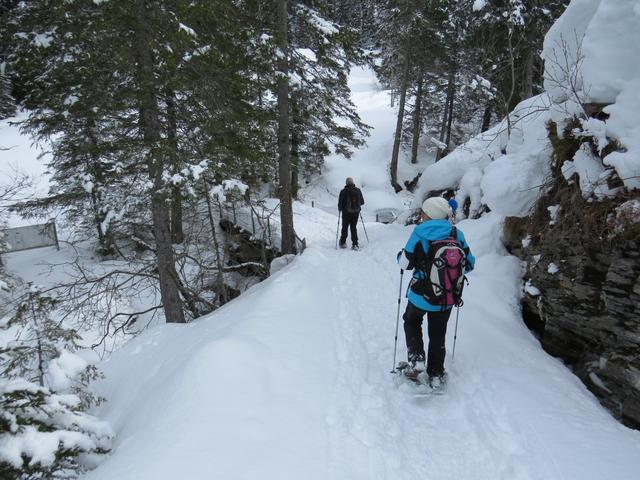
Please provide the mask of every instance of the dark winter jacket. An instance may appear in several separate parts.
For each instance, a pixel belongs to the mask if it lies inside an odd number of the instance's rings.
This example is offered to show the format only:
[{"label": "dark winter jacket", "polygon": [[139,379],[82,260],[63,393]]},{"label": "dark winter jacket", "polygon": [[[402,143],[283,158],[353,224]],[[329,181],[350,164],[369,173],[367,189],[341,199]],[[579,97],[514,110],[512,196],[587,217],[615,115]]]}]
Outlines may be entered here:
[{"label": "dark winter jacket", "polygon": [[[416,258],[419,249],[426,253],[429,249],[431,241],[447,239],[450,234],[452,227],[451,223],[445,219],[439,219],[437,220],[428,220],[416,226],[404,249],[404,253],[409,263],[406,270],[414,270],[413,276],[416,280],[424,278],[425,273],[415,268]],[[439,311],[443,307],[430,304],[425,298],[409,288],[407,295],[408,300],[415,306],[420,309],[428,311]],[[469,272],[475,267],[475,258],[471,252],[462,231],[456,228],[457,235],[457,239],[460,243],[466,255],[466,271]]]},{"label": "dark winter jacket", "polygon": [[347,213],[359,213],[363,204],[365,203],[363,197],[361,190],[354,185],[346,185],[341,191],[339,195],[338,208],[339,211]]}]

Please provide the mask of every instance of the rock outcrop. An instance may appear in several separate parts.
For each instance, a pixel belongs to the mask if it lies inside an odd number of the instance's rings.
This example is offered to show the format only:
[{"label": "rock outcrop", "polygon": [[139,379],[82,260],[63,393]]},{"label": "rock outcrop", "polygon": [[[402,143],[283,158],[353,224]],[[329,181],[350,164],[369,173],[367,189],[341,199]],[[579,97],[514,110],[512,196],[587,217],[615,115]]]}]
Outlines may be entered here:
[{"label": "rock outcrop", "polygon": [[[525,322],[538,336],[544,349],[551,354],[562,359],[613,414],[629,427],[640,428],[640,224],[636,218],[624,218],[617,214],[622,202],[638,202],[639,193],[622,193],[613,198],[600,201],[586,201],[575,182],[567,182],[558,171],[563,156],[577,149],[578,143],[571,140],[556,140],[556,175],[545,196],[540,199],[531,215],[526,218],[508,218],[505,227],[506,243],[511,252],[525,262],[525,292],[523,298],[523,311]],[[571,150],[562,153],[562,148]]]}]

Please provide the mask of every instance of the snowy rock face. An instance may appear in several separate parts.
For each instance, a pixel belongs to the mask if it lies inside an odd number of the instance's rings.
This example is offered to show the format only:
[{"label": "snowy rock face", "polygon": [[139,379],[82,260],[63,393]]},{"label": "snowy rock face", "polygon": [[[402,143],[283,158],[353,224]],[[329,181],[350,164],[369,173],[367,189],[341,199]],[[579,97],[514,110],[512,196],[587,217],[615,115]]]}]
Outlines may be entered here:
[{"label": "snowy rock face", "polygon": [[[527,219],[511,221],[507,234],[512,251],[528,264],[524,280],[539,291],[538,296],[525,289],[523,308],[527,323],[537,331],[546,351],[566,361],[607,408],[627,425],[640,429],[640,360],[637,355],[640,333],[640,230],[634,207],[638,202],[636,190],[640,185],[640,65],[636,60],[640,37],[640,7],[637,0],[574,0],[546,36],[544,47],[545,69],[545,87],[551,102],[549,118],[557,124],[557,135],[553,140],[555,160],[552,165],[554,180]],[[585,118],[586,104],[598,104],[602,109],[602,120]],[[565,128],[578,117],[581,129],[573,138]],[[549,206],[561,205],[552,223],[548,221]],[[607,181],[614,171],[620,179],[619,185],[609,186]],[[525,245],[522,241],[528,234],[530,239]],[[621,148],[610,148],[615,141]]]},{"label": "snowy rock face", "polygon": [[[527,219],[511,219],[505,231],[508,248],[526,263],[523,314],[528,325],[538,333],[543,348],[549,353],[564,360],[613,414],[629,426],[640,429],[640,359],[637,354],[640,340],[640,245],[637,227],[635,234],[617,225],[609,225],[598,233],[598,225],[605,225],[608,208],[600,205],[584,209],[559,209],[556,222],[548,223],[548,213],[541,204],[532,217]],[[601,215],[600,221],[589,225],[590,217]],[[557,194],[553,201],[564,195],[567,202],[572,200],[565,192]],[[579,187],[573,185],[574,198],[580,196]],[[621,231],[621,236],[611,232]]]},{"label": "snowy rock face", "polygon": [[[483,204],[488,206],[493,212],[509,216],[525,216],[529,214],[550,171],[551,149],[546,124],[550,120],[547,95],[540,95],[521,102],[507,118],[489,130],[473,138],[439,161],[429,166],[422,174],[413,205],[419,207],[423,199],[431,193],[448,189],[456,190],[456,199],[459,205],[468,205],[466,209],[469,217],[475,217],[481,210]],[[459,209],[458,215],[463,216],[463,209]]]},{"label": "snowy rock face", "polygon": [[[553,103],[551,115],[558,124],[570,115],[582,113],[582,104],[595,103],[607,105],[602,112],[608,115],[603,134],[618,141],[626,150],[612,152],[604,157],[604,164],[614,167],[627,188],[640,188],[640,66],[637,58],[640,41],[640,4],[635,0],[572,0],[567,9],[550,30],[545,38],[543,56],[545,63],[545,88]],[[598,135],[594,132],[596,142]]]},{"label": "snowy rock face", "polygon": [[627,424],[640,429],[640,360],[637,355],[640,337],[640,225],[636,208],[640,198],[640,64],[636,53],[640,47],[640,2],[636,0],[573,0],[548,33],[544,41],[545,93],[520,103],[504,122],[472,139],[423,172],[416,194],[415,207],[428,195],[452,188],[461,207],[458,215],[479,215],[485,204],[493,212],[508,217],[509,249],[527,265],[524,281],[524,320],[539,333],[544,349],[567,362],[610,411]]}]

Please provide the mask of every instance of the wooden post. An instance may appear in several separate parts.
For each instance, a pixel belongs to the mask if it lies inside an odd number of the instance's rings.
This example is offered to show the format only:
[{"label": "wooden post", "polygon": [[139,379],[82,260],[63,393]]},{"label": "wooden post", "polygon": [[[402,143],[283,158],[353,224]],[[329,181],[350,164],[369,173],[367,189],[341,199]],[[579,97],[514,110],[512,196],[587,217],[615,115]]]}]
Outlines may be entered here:
[{"label": "wooden post", "polygon": [[56,247],[59,252],[60,249],[59,242],[56,225],[54,220],[53,220],[49,223],[51,223],[53,231],[54,238],[56,243]]},{"label": "wooden post", "polygon": [[254,213],[252,208],[250,211],[251,216],[252,232],[254,236],[256,233],[255,228],[254,217]]}]

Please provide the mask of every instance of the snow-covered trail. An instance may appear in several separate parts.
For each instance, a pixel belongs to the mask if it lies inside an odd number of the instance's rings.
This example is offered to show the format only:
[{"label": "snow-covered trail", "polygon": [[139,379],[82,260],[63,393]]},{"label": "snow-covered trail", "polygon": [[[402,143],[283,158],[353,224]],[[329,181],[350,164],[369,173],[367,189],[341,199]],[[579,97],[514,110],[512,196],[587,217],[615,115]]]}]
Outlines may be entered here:
[{"label": "snow-covered trail", "polygon": [[[413,479],[426,474],[432,479],[507,479],[634,478],[638,462],[629,466],[629,459],[636,457],[640,447],[640,435],[617,424],[584,387],[560,362],[547,356],[521,322],[518,304],[519,262],[505,252],[498,236],[500,218],[489,216],[479,221],[463,222],[461,226],[478,256],[478,268],[470,275],[471,283],[465,294],[465,305],[460,312],[457,350],[455,362],[448,356],[447,367],[451,373],[450,389],[445,397],[415,398],[408,389],[396,388],[390,378],[398,292],[400,277],[392,255],[407,239],[410,229],[399,227],[380,227],[372,243],[361,252],[336,258],[338,268],[337,287],[341,319],[336,326],[339,373],[329,418],[334,456],[332,478],[366,478]],[[405,356],[404,339],[400,318],[399,356]],[[451,353],[455,320],[452,316],[447,347]],[[401,314],[405,306],[403,286]]]},{"label": "snow-covered trail", "polygon": [[[497,236],[499,218],[491,216],[460,224],[479,259],[460,314],[455,363],[446,358],[451,377],[447,396],[415,398],[410,391],[395,384],[391,373],[400,274],[393,258],[410,233],[410,227],[367,224],[370,241],[360,252],[334,250],[336,216],[298,205],[301,229],[314,239],[306,252],[287,267],[220,310],[185,327],[164,325],[131,342],[102,366],[107,376],[102,392],[111,399],[102,412],[119,432],[114,453],[103,465],[86,476],[91,479],[168,479],[172,478],[279,479],[481,479],[553,480],[606,478],[632,480],[639,466],[640,434],[619,425],[561,363],[547,356],[522,324],[517,306],[519,263],[504,252]],[[404,338],[400,325],[398,358],[405,357]],[[453,317],[447,343],[451,347],[454,321]]]}]

